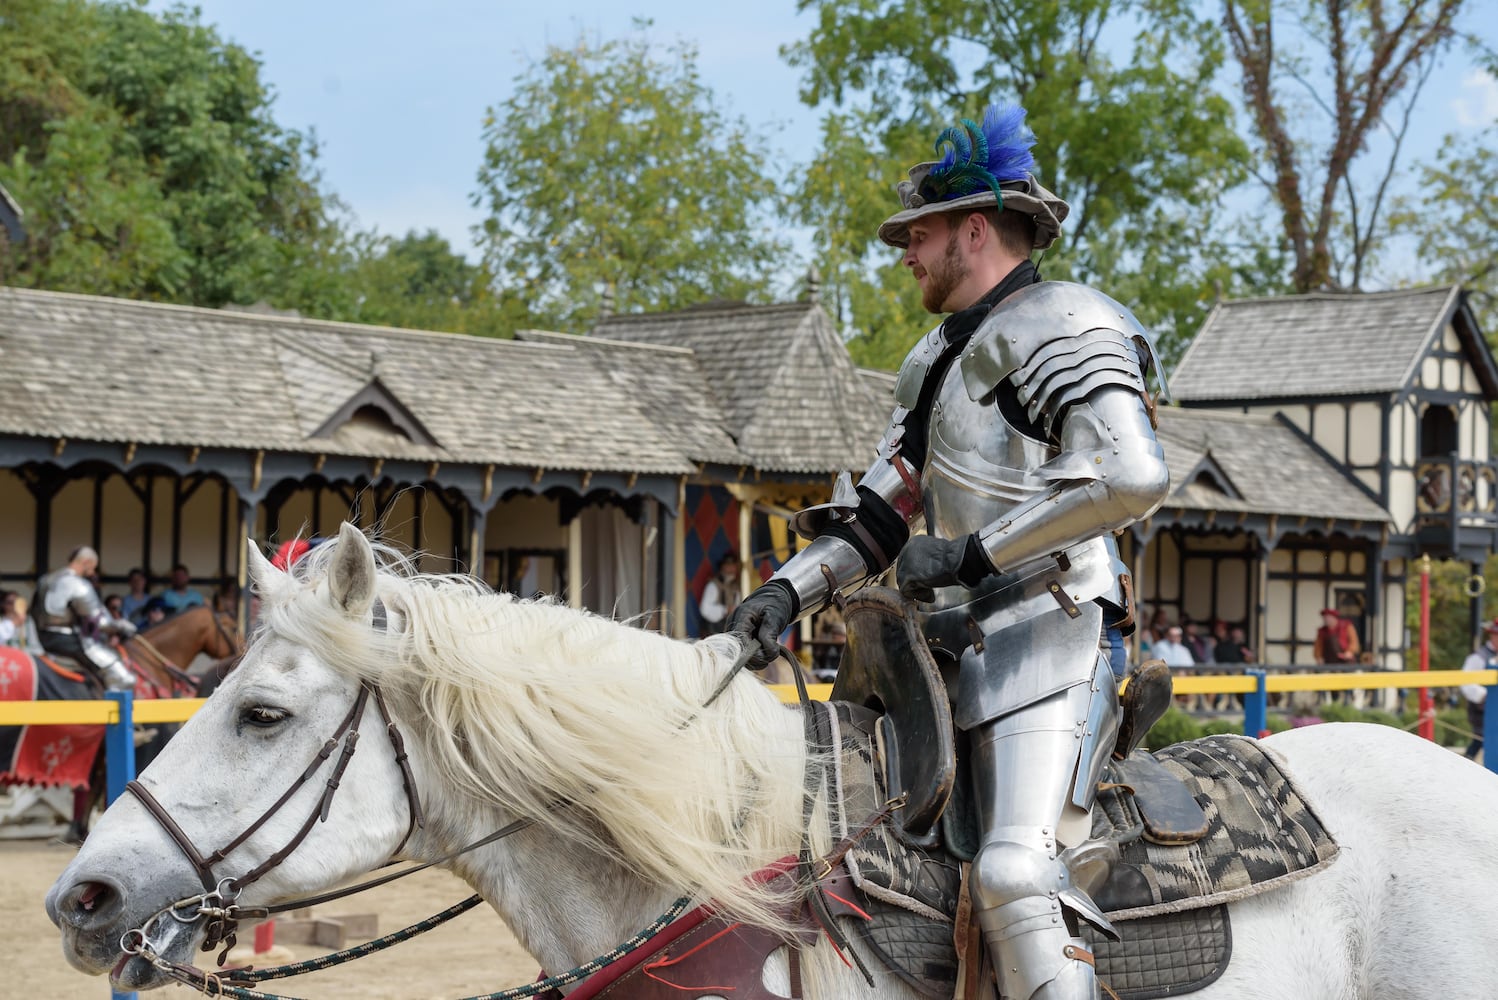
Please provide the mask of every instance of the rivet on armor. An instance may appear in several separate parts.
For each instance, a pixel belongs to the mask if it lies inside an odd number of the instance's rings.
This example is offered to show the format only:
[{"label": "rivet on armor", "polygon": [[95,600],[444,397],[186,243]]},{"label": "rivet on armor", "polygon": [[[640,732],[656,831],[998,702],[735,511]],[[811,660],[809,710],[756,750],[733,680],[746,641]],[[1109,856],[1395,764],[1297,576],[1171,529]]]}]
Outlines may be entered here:
[{"label": "rivet on armor", "polygon": [[1095,456],[1095,464],[1102,464],[1102,456],[1098,455],[1100,456]]}]

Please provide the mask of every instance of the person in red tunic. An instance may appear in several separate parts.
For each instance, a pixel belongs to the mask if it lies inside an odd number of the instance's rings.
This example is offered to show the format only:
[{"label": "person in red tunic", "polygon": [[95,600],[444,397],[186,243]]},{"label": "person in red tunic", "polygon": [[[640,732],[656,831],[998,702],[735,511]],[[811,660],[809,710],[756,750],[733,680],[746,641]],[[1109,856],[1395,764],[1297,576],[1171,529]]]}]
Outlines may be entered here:
[{"label": "person in red tunic", "polygon": [[1327,608],[1322,610],[1323,625],[1318,630],[1315,642],[1316,657],[1318,664],[1333,665],[1356,663],[1361,651],[1360,642],[1352,622],[1342,617],[1335,609]]}]

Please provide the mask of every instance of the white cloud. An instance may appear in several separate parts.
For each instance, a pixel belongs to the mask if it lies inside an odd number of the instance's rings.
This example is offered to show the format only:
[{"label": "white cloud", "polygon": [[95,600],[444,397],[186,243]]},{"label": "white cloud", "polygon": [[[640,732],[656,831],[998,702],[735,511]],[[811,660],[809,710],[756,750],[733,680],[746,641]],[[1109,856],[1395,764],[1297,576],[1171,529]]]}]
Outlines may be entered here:
[{"label": "white cloud", "polygon": [[1498,79],[1485,70],[1471,70],[1462,80],[1462,95],[1451,102],[1458,124],[1470,128],[1482,128],[1498,120]]}]

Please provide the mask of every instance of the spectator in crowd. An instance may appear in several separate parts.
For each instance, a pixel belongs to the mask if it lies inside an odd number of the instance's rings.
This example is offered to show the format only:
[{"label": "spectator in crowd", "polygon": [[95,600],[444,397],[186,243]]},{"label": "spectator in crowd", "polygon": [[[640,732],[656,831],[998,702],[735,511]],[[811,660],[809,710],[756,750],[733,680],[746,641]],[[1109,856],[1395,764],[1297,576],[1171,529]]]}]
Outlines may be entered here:
[{"label": "spectator in crowd", "polygon": [[1214,662],[1215,656],[1213,645],[1201,632],[1199,624],[1194,620],[1186,619],[1183,624],[1183,643],[1191,653],[1195,664],[1209,664]]},{"label": "spectator in crowd", "polygon": [[123,596],[118,594],[112,594],[104,599],[104,605],[107,611],[115,618],[123,618],[127,617],[123,613]]},{"label": "spectator in crowd", "polygon": [[127,618],[140,625],[144,606],[150,598],[148,591],[148,578],[143,569],[134,566],[127,575],[128,592],[123,597],[121,617]]},{"label": "spectator in crowd", "polygon": [[1321,613],[1323,623],[1317,632],[1315,644],[1316,659],[1318,664],[1327,665],[1355,664],[1362,649],[1353,622],[1343,618],[1334,608],[1325,608]]},{"label": "spectator in crowd", "polygon": [[24,644],[25,634],[24,624],[25,620],[25,602],[18,593],[8,590],[0,590],[0,645],[20,646]]},{"label": "spectator in crowd", "polygon": [[171,571],[170,586],[159,595],[169,617],[192,607],[202,606],[206,603],[201,593],[189,586],[190,574],[186,565],[179,563]]},{"label": "spectator in crowd", "polygon": [[141,630],[148,630],[162,623],[168,617],[166,604],[161,596],[152,596],[143,607],[142,612]]},{"label": "spectator in crowd", "polygon": [[1195,661],[1189,649],[1183,642],[1184,636],[1182,626],[1169,626],[1164,637],[1153,644],[1150,650],[1153,656],[1164,661],[1168,667],[1191,667],[1195,665]]},{"label": "spectator in crowd", "polygon": [[1215,640],[1213,649],[1214,661],[1220,664],[1240,664],[1245,662],[1242,645],[1230,636],[1229,627],[1225,621],[1219,619],[1214,623],[1213,636]]},{"label": "spectator in crowd", "polygon": [[1162,607],[1156,607],[1150,619],[1145,638],[1148,643],[1152,644],[1164,638],[1170,626],[1166,610]]},{"label": "spectator in crowd", "polygon": [[[1476,761],[1483,748],[1483,732],[1484,728],[1486,687],[1478,684],[1463,684],[1460,690],[1466,701],[1466,714],[1470,730],[1473,734],[1464,753],[1468,759]],[[1463,662],[1463,671],[1498,669],[1498,618],[1484,625],[1484,642]]]},{"label": "spectator in crowd", "polygon": [[724,554],[718,561],[715,575],[705,585],[699,607],[703,635],[722,633],[726,622],[740,602],[741,595],[740,580],[741,563],[737,555],[731,551]]},{"label": "spectator in crowd", "polygon": [[1252,663],[1256,661],[1256,654],[1253,647],[1247,641],[1245,629],[1241,626],[1233,626],[1231,630],[1231,641],[1238,647],[1244,663]]}]

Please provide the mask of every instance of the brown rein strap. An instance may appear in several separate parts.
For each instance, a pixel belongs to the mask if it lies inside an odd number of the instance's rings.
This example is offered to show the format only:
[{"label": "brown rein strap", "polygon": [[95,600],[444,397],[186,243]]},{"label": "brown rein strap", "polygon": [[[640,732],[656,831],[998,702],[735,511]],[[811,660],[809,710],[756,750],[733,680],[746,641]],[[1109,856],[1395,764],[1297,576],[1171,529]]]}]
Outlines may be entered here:
[{"label": "brown rein strap", "polygon": [[214,893],[220,884],[212,869],[257,832],[320,770],[341,742],[343,748],[315,808],[287,844],[250,871],[228,880],[225,887],[231,896],[258,880],[285,860],[306,838],[316,823],[328,820],[333,798],[357,745],[362,717],[372,692],[386,725],[401,773],[408,802],[410,818],[406,832],[393,854],[398,854],[416,828],[423,825],[424,818],[404,742],[379,689],[367,683],[361,685],[358,696],[333,735],[324,744],[304,771],[263,814],[223,847],[204,856],[151,792],[136,779],[128,783],[126,789],[137,798],[179,848],[192,866],[207,892]]}]

